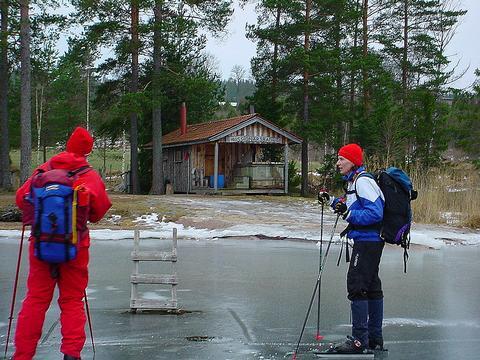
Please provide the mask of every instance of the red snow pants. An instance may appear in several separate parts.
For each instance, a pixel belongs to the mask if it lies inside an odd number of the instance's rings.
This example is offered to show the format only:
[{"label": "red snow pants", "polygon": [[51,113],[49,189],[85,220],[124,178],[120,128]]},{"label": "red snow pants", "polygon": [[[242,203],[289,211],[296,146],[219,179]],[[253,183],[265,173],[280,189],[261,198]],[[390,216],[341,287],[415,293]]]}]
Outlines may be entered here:
[{"label": "red snow pants", "polygon": [[33,255],[34,243],[30,240],[29,253],[29,262],[30,266],[27,283],[27,292],[18,316],[15,337],[15,360],[31,360],[35,355],[37,344],[41,336],[46,312],[50,305],[56,284],[59,289],[58,303],[61,311],[60,317],[62,341],[60,351],[74,357],[79,357],[85,342],[85,326],[86,318],[83,301],[84,293],[88,283],[88,273],[89,251],[88,247],[80,247],[76,259],[59,265],[59,275],[55,280],[51,275],[50,264],[40,261]]}]

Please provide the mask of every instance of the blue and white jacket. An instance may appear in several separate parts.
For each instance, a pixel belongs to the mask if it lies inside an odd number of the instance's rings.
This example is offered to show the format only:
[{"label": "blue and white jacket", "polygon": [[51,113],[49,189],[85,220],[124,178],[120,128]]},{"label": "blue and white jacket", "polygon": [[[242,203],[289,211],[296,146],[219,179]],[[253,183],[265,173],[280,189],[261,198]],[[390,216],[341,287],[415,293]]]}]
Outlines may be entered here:
[{"label": "blue and white jacket", "polygon": [[[380,237],[380,224],[383,218],[383,212],[385,199],[382,192],[374,179],[369,176],[358,176],[365,172],[365,168],[361,167],[356,170],[351,172],[342,178],[348,182],[346,197],[347,212],[345,213],[344,218],[349,224],[350,229],[347,233],[347,237],[356,241],[383,241]],[[331,206],[334,207],[343,198],[335,198]]]}]

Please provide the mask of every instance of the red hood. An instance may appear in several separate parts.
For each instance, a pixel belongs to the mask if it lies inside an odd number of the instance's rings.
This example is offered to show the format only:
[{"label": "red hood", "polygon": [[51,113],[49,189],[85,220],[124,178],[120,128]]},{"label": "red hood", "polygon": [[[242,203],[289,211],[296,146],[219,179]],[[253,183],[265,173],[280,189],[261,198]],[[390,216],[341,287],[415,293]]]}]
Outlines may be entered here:
[{"label": "red hood", "polygon": [[83,166],[87,166],[89,165],[85,157],[77,155],[73,153],[68,152],[64,151],[56,155],[50,159],[50,164],[52,168],[65,169],[70,170],[74,170],[79,168]]}]

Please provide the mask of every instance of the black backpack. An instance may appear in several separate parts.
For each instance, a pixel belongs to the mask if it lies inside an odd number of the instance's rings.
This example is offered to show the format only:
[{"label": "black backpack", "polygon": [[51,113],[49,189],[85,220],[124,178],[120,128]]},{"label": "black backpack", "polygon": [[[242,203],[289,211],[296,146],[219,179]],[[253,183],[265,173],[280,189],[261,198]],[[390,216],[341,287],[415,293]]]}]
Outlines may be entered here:
[{"label": "black backpack", "polygon": [[385,199],[384,212],[380,230],[380,236],[385,242],[401,246],[404,250],[404,271],[406,274],[406,264],[408,257],[408,251],[410,244],[410,234],[412,219],[411,201],[417,199],[418,193],[413,188],[411,180],[407,174],[400,169],[393,167],[389,167],[388,169],[375,172],[374,174],[365,172],[360,174],[359,177],[363,176],[367,176],[374,179],[383,193]]}]

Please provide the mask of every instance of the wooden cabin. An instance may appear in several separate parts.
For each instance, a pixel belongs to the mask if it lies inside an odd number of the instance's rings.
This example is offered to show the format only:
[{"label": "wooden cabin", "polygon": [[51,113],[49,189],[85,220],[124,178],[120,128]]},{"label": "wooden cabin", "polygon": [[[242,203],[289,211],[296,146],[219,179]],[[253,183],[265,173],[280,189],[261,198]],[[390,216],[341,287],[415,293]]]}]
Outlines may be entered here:
[{"label": "wooden cabin", "polygon": [[[302,143],[302,139],[296,135],[266,120],[257,114],[250,114],[221,120],[189,125],[186,124],[186,111],[182,107],[180,128],[163,136],[164,171],[165,181],[172,184],[174,192],[181,193],[254,193],[259,194],[288,193],[288,167],[289,145]],[[278,162],[265,161],[266,148],[272,148],[281,155],[282,160]]]}]

